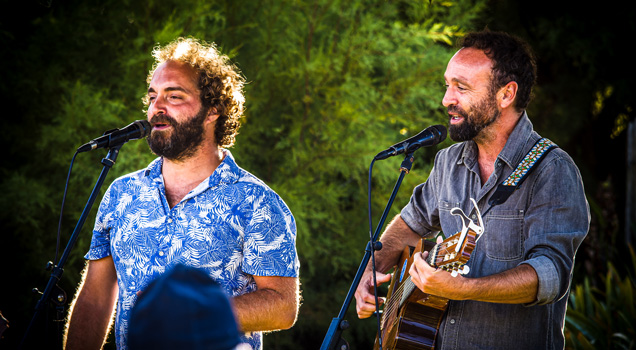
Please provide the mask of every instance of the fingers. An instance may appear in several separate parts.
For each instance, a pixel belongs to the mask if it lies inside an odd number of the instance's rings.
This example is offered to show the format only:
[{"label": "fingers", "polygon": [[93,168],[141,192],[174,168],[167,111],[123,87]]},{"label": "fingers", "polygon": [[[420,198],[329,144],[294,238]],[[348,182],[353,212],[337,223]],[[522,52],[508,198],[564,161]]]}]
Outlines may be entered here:
[{"label": "fingers", "polygon": [[390,282],[391,278],[392,278],[392,274],[388,274],[376,273],[376,278],[377,286],[379,286],[387,282]]},{"label": "fingers", "polygon": [[427,254],[429,252],[424,252],[422,253],[415,253],[413,257],[413,262],[410,267],[409,272],[411,279],[416,286],[421,289],[421,277],[419,276],[419,272],[417,267],[420,262],[422,262],[423,258],[423,254]]},{"label": "fingers", "polygon": [[431,274],[435,272],[435,268],[431,267],[425,260],[428,255],[428,252],[421,253],[415,253],[413,257],[413,262],[409,270],[412,282],[422,291],[427,292],[425,288],[425,284],[427,279]]},{"label": "fingers", "polygon": [[[356,302],[356,310],[359,318],[367,318],[373,314],[376,310],[375,298],[373,284],[373,277],[371,273],[366,273],[362,278],[355,294]],[[391,280],[391,274],[376,273],[376,281],[378,286]],[[378,297],[379,306],[383,304],[386,299]]]}]

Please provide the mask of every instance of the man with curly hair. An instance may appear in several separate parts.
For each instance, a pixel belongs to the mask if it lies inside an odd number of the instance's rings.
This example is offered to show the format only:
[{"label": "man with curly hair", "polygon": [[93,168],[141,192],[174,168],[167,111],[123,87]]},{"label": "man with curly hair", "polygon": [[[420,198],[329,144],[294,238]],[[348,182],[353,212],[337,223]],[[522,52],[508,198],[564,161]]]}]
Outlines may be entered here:
[{"label": "man with curly hair", "polygon": [[138,297],[152,281],[177,264],[195,267],[205,271],[222,286],[231,299],[239,326],[243,333],[242,340],[256,350],[262,348],[262,332],[290,328],[295,322],[299,305],[298,260],[295,244],[296,227],[294,218],[283,200],[263,182],[238,166],[228,148],[234,144],[244,103],[243,87],[244,79],[226,56],[220,54],[214,44],[204,43],[192,38],[180,38],[165,46],[156,48],[153,53],[156,62],[147,79],[148,90],[144,100],[148,120],[153,128],[147,140],[150,148],[158,157],[146,168],[117,179],[110,185],[100,205],[89,251],[85,257],[88,261],[77,294],[70,311],[65,340],[66,348],[99,349],[107,338],[115,310],[115,336],[118,349],[126,349],[128,330],[136,326],[130,323],[130,312]]},{"label": "man with curly hair", "polygon": [[[391,280],[390,270],[400,259],[400,255],[407,245],[414,246],[423,238],[431,238],[441,231],[448,237],[462,230],[462,220],[451,213],[457,206],[478,223],[477,215],[483,214],[484,233],[480,236],[467,263],[466,275],[457,276],[432,266],[426,261],[428,253],[415,252],[410,270],[404,272],[420,291],[449,300],[444,314],[437,318],[433,315],[428,329],[420,328],[419,338],[403,335],[399,341],[419,343],[407,348],[440,349],[564,349],[563,330],[575,253],[588,232],[590,216],[580,173],[570,156],[558,147],[534,148],[552,144],[535,132],[526,112],[536,78],[536,63],[529,46],[519,38],[504,33],[487,30],[466,35],[448,64],[444,77],[446,89],[442,102],[448,113],[450,138],[457,143],[438,152],[430,175],[426,182],[415,187],[409,202],[387,227],[381,238],[384,247],[376,254],[378,285]],[[376,309],[372,272],[368,267],[356,292],[356,306],[359,318],[370,317]],[[518,170],[526,170],[532,164],[533,169],[525,173],[522,186],[514,185]],[[537,164],[532,162],[539,153],[529,152],[535,149],[551,149]],[[470,199],[474,200],[479,210],[474,209]]]}]

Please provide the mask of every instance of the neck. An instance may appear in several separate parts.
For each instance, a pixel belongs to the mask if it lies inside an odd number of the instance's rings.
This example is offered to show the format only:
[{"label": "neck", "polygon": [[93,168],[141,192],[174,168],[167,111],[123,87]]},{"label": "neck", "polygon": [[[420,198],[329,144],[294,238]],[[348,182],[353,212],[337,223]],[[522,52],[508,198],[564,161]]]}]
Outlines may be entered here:
[{"label": "neck", "polygon": [[205,147],[203,146],[192,156],[184,160],[176,161],[163,158],[162,172],[167,199],[171,208],[177,204],[192,190],[197,187],[200,183],[209,178],[222,161],[223,157],[223,152],[215,145]]},{"label": "neck", "polygon": [[498,156],[503,149],[510,135],[514,129],[521,116],[519,113],[503,113],[494,123],[483,130],[474,140],[478,148],[478,159],[482,184],[486,182],[494,170],[494,165]]}]

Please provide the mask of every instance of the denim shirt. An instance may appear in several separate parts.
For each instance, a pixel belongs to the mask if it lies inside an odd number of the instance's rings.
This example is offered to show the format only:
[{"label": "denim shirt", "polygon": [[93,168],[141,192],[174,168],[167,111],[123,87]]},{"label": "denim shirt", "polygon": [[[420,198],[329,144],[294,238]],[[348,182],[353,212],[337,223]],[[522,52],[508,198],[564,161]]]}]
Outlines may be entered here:
[{"label": "denim shirt", "polygon": [[[296,222],[287,206],[277,194],[256,177],[239,167],[228,150],[224,150],[224,159],[211,176],[185,196],[180,203],[171,208],[168,204],[161,170],[162,162],[160,158],[155,159],[147,168],[118,178],[109,186],[99,207],[90,248],[85,258],[92,260],[112,256],[116,270],[119,289],[115,332],[118,349],[126,349],[129,323],[130,313],[139,292],[143,292],[147,285],[169,268],[179,263],[203,269],[223,287],[228,295],[237,296],[257,290],[253,275],[266,276],[298,277],[299,262],[296,250]],[[253,332],[242,335],[242,342],[248,343],[255,349],[262,348],[262,332]]]},{"label": "denim shirt", "polygon": [[472,301],[450,301],[437,338],[436,349],[564,349],[563,329],[575,254],[589,228],[590,216],[580,174],[572,159],[560,148],[552,150],[533,170],[522,184],[504,203],[490,208],[488,201],[498,185],[508,177],[540,137],[533,129],[530,121],[524,112],[495,163],[495,170],[483,186],[479,174],[477,147],[473,141],[457,143],[437,153],[433,169],[427,181],[415,188],[409,203],[401,210],[401,217],[410,228],[425,237],[441,231],[448,237],[462,229],[461,219],[449,213],[452,208],[459,207],[468,215],[475,214],[469,198],[475,199],[481,213],[486,213],[483,219],[485,231],[478,241],[468,263],[471,271],[464,277],[473,278],[492,275],[514,268],[522,263],[534,267],[538,276],[538,291],[536,300],[530,304],[503,304]]}]

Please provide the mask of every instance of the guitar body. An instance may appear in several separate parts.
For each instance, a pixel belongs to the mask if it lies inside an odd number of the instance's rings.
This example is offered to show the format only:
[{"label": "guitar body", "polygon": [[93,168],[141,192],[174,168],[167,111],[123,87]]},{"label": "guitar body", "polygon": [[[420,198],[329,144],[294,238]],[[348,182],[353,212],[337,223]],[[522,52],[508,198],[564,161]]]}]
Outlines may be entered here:
[{"label": "guitar body", "polygon": [[[459,233],[436,245],[430,241],[422,239],[415,248],[411,247],[406,247],[393,274],[383,311],[381,325],[382,349],[393,350],[418,350],[422,349],[433,350],[440,323],[448,304],[449,299],[424,293],[414,285],[410,278],[409,271],[413,261],[414,253],[428,251],[431,266],[449,270],[460,270],[468,260],[475,245],[475,233],[471,230],[468,234],[463,236],[460,243]],[[379,338],[376,337],[374,349],[380,349]],[[461,251],[453,254],[454,250],[459,243]]]},{"label": "guitar body", "polygon": [[[446,309],[448,303],[448,299],[438,297],[426,294],[416,288],[408,295],[401,306],[397,305],[405,288],[405,284],[410,281],[408,272],[412,264],[412,259],[414,252],[430,251],[434,243],[426,240],[421,240],[417,247],[406,247],[394,272],[389,289],[383,314],[382,329],[383,349],[391,350],[422,349],[434,349],[434,343],[442,316]],[[379,349],[378,338],[373,349]]]}]

